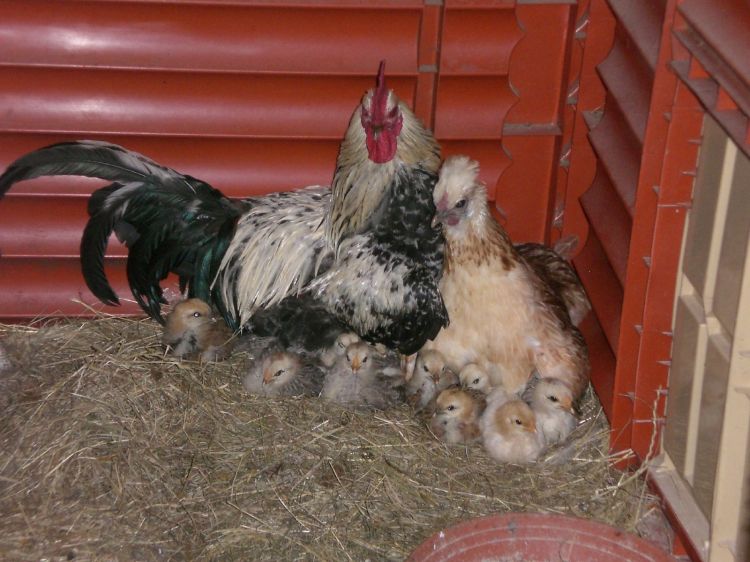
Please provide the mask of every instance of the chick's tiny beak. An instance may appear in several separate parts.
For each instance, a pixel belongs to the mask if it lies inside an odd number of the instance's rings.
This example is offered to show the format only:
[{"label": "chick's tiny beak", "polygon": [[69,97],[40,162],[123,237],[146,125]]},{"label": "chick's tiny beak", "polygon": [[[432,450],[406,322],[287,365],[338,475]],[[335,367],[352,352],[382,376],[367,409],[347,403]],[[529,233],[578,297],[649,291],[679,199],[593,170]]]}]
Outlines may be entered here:
[{"label": "chick's tiny beak", "polygon": [[263,385],[267,384],[271,381],[273,377],[271,372],[267,370],[263,372]]},{"label": "chick's tiny beak", "polygon": [[355,375],[358,372],[361,366],[361,361],[358,359],[354,359],[351,364],[352,371]]}]

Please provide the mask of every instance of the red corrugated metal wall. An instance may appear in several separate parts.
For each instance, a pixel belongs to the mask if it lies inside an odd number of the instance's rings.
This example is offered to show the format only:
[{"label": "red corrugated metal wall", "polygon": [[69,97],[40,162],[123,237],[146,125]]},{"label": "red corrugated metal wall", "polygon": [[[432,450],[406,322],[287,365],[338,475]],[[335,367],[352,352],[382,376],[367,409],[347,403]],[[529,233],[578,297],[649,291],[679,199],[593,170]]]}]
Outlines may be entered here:
[{"label": "red corrugated metal wall", "polygon": [[[446,153],[467,153],[480,160],[490,193],[509,215],[508,228],[518,240],[549,240],[556,190],[556,173],[562,135],[560,123],[566,94],[562,79],[567,71],[575,8],[570,2],[525,3],[508,0],[448,0],[444,2],[407,0],[294,2],[198,0],[174,1],[42,1],[8,0],[0,4],[0,162],[2,169],[21,154],[51,143],[74,139],[104,139],[146,154],[161,163],[209,182],[231,196],[243,196],[330,182],[339,142],[352,112],[364,90],[372,86],[379,59],[386,59],[389,83],[434,129]],[[48,314],[88,314],[75,298],[99,307],[82,282],[76,253],[86,217],[86,196],[101,184],[80,177],[28,181],[14,187],[0,205],[0,319],[22,320]],[[129,297],[124,275],[124,248],[114,241],[108,251],[108,270],[117,293]],[[128,301],[116,313],[139,313]]]}]

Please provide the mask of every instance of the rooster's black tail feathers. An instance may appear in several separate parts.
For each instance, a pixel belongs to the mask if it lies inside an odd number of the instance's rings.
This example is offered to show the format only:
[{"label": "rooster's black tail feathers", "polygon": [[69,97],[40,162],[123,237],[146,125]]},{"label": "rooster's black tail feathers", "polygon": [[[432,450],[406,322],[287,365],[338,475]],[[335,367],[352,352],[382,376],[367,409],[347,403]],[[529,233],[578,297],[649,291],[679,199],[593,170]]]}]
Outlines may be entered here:
[{"label": "rooster's black tail feathers", "polygon": [[[127,271],[129,283],[136,301],[153,318],[162,321],[161,304],[165,303],[160,283],[171,272],[178,273],[182,287],[187,287],[189,295],[217,304],[221,310],[225,308],[212,290],[211,285],[233,233],[241,211],[238,205],[204,182],[162,166],[141,155],[112,144],[95,141],[80,141],[56,144],[25,155],[12,164],[0,178],[0,198],[15,182],[50,175],[76,175],[104,179],[114,183],[93,192],[88,204],[89,219],[81,241],[82,270],[86,283],[94,295],[107,304],[118,304],[119,300],[109,283],[104,270],[104,255],[109,237],[113,231],[129,249]],[[233,318],[223,310],[228,320]]]}]

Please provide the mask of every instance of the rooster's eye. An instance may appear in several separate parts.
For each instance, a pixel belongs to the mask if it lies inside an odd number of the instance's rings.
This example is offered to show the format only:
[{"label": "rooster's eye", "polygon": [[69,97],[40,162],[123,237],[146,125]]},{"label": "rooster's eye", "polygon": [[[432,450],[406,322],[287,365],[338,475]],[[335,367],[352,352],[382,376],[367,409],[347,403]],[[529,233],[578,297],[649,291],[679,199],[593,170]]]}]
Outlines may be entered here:
[{"label": "rooster's eye", "polygon": [[455,208],[459,209],[464,207],[465,206],[467,202],[466,199],[461,199],[455,204]]},{"label": "rooster's eye", "polygon": [[552,395],[551,395],[547,397],[549,400],[555,403],[559,402],[559,400],[556,396]]},{"label": "rooster's eye", "polygon": [[193,316],[197,318],[201,316],[201,313],[199,312],[195,312],[194,311]]}]

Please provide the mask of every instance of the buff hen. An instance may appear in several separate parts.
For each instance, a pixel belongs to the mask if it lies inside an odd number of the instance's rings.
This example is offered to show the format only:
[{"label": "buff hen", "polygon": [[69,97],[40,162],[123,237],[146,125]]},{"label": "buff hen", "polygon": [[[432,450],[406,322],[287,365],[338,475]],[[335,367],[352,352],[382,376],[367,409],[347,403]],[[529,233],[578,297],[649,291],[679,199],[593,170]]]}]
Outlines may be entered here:
[{"label": "buff hen", "polygon": [[484,185],[478,181],[479,164],[465,156],[449,157],[442,166],[434,194],[437,211],[433,225],[441,225],[446,240],[444,269],[440,289],[451,323],[422,348],[440,351],[451,369],[459,373],[468,363],[474,363],[487,372],[493,387],[501,386],[510,393],[521,392],[535,369],[543,377],[559,379],[569,387],[574,398],[580,396],[588,383],[590,367],[587,346],[580,332],[572,322],[564,298],[515,247],[507,233],[490,214]]}]

